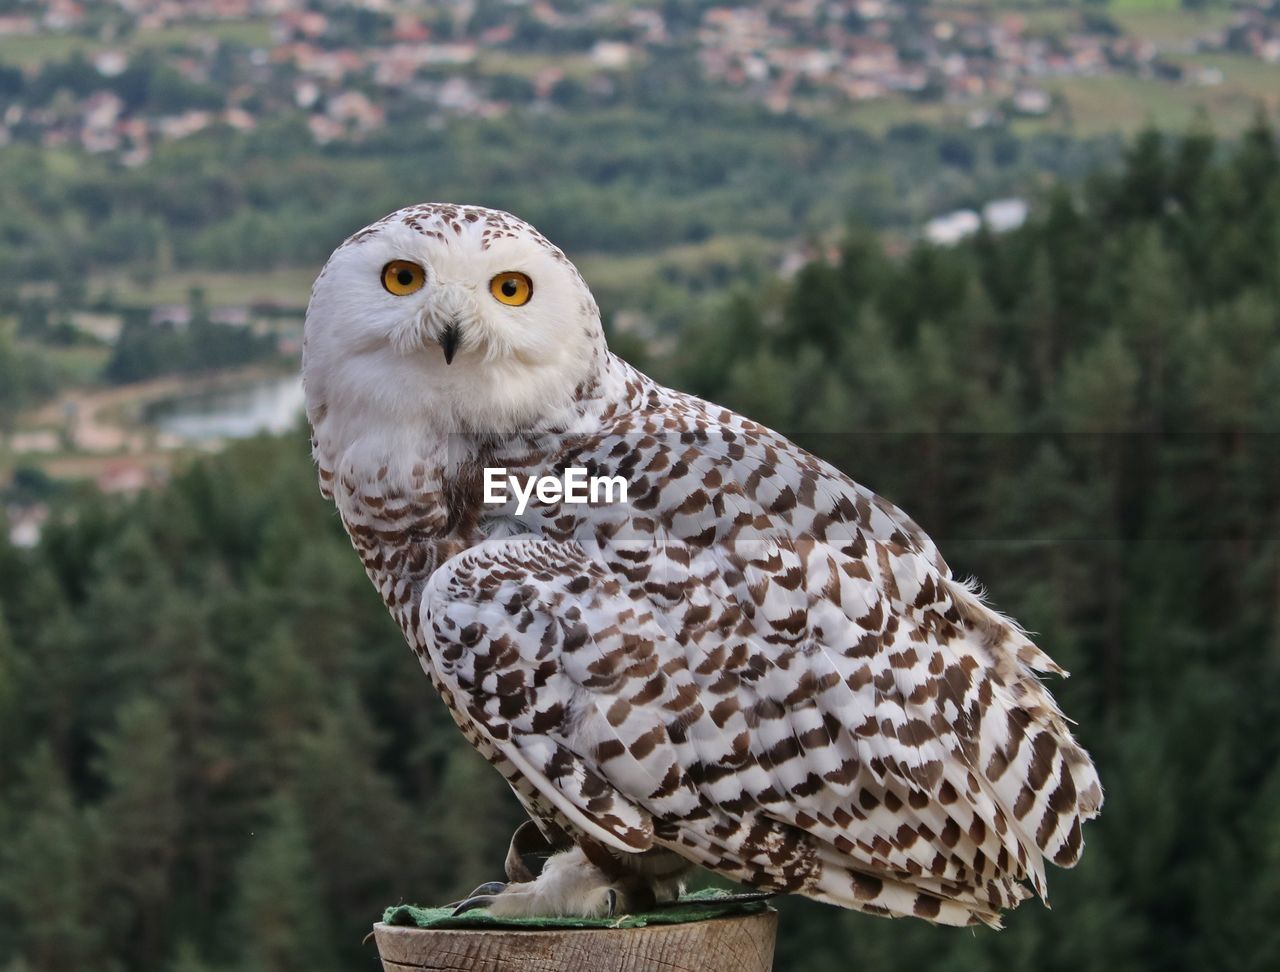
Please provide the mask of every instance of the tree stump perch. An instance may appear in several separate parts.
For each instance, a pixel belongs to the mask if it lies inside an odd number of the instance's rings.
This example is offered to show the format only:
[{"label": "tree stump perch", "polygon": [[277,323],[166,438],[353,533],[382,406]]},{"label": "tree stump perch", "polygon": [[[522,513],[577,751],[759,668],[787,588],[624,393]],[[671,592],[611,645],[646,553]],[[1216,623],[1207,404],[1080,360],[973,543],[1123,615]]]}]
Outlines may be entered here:
[{"label": "tree stump perch", "polygon": [[760,913],[675,924],[615,929],[427,929],[376,924],[373,932],[385,972],[618,972],[768,972],[772,968],[778,915],[771,909]]}]

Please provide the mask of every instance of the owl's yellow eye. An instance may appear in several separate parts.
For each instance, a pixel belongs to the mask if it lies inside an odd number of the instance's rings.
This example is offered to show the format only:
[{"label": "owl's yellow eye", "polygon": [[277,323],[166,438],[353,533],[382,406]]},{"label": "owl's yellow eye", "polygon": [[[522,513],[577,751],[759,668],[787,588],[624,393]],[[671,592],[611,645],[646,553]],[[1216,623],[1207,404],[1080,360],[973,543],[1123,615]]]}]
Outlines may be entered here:
[{"label": "owl's yellow eye", "polygon": [[532,280],[528,275],[515,271],[507,271],[494,276],[490,283],[490,290],[495,299],[508,306],[520,306],[525,304],[531,299],[533,288]]},{"label": "owl's yellow eye", "polygon": [[422,266],[408,261],[394,260],[385,265],[382,271],[381,280],[384,289],[395,296],[407,296],[420,290],[425,285],[426,273]]}]

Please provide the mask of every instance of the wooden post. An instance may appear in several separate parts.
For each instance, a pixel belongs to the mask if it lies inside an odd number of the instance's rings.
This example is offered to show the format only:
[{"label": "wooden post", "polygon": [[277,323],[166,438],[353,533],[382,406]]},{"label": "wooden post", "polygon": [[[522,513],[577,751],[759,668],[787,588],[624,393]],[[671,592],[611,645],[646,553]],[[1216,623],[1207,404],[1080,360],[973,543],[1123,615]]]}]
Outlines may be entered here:
[{"label": "wooden post", "polygon": [[374,935],[385,972],[616,972],[644,972],[655,968],[668,972],[768,972],[772,969],[778,913],[772,909],[756,914],[627,929],[541,930],[505,929],[464,930],[425,929],[375,924]]}]

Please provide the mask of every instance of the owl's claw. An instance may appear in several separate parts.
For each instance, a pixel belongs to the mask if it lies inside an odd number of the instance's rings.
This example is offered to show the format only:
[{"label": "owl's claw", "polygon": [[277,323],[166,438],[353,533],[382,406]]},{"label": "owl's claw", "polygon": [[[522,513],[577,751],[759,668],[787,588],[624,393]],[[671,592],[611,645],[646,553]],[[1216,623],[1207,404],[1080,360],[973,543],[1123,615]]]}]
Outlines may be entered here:
[{"label": "owl's claw", "polygon": [[615,889],[610,888],[606,890],[607,910],[607,917],[614,918],[617,912],[618,895]]},{"label": "owl's claw", "polygon": [[[483,895],[474,895],[456,904],[451,913],[451,917],[459,916],[469,911],[481,908],[489,908],[496,899],[496,894]],[[482,888],[490,886],[482,885]]]},{"label": "owl's claw", "polygon": [[527,883],[535,880],[547,858],[559,850],[566,849],[571,845],[557,829],[553,831],[557,839],[555,843],[549,841],[538,826],[531,820],[527,820],[513,833],[505,862],[505,870],[509,883]]},{"label": "owl's claw", "polygon": [[456,915],[472,909],[484,906],[483,899],[490,899],[506,890],[507,884],[495,881],[484,883],[473,890],[466,898],[451,902],[444,906],[453,910],[451,914]]}]

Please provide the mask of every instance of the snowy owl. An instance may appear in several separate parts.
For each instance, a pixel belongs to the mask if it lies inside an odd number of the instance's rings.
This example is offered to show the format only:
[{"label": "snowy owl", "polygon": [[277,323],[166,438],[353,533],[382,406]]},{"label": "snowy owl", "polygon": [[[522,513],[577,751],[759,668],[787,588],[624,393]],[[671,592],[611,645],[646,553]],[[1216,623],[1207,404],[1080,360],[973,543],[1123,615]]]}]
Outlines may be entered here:
[{"label": "snowy owl", "polygon": [[[766,892],[794,893],[880,916],[915,916],[946,925],[999,924],[1000,912],[1045,889],[1045,861],[1071,867],[1082,853],[1082,825],[1103,802],[1098,775],[1037,673],[1062,671],[1022,631],[953,575],[929,538],[903,512],[782,436],[721,406],[659,385],[607,350],[596,301],[571,261],[532,226],[506,213],[464,205],[423,204],[401,210],[354,234],[334,251],[315,283],[307,312],[303,373],[321,491],[334,502],[365,568],[466,739],[501,772],[530,816],[507,852],[507,883],[485,884],[458,908],[486,907],[495,915],[606,915],[670,901],[694,864]],[[556,850],[536,876],[520,856],[532,839]],[[621,488],[573,491],[572,474]]]}]

